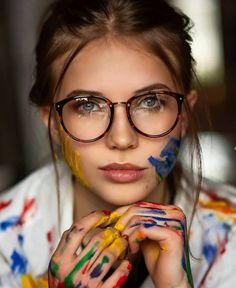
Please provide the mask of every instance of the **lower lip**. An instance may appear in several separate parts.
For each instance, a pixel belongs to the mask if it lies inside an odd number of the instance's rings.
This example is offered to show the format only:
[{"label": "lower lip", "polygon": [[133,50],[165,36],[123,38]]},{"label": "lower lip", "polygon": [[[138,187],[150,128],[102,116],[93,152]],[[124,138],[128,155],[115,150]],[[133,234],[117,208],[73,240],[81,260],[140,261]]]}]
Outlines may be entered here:
[{"label": "lower lip", "polygon": [[127,183],[134,182],[138,180],[143,176],[144,172],[144,170],[105,170],[101,169],[102,174],[108,179],[113,182],[120,183]]}]

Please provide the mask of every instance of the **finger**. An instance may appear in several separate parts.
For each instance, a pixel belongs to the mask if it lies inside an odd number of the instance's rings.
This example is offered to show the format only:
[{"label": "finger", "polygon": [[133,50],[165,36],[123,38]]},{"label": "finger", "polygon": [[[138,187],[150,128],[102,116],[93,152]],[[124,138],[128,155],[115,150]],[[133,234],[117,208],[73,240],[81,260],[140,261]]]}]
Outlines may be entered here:
[{"label": "finger", "polygon": [[165,227],[169,227],[177,231],[183,231],[183,228],[181,222],[177,219],[170,219],[158,217],[140,216],[133,216],[126,225],[124,230],[122,231],[122,235],[126,235],[128,236],[137,228],[135,227],[142,226],[142,225],[146,228],[153,227],[151,226]]},{"label": "finger", "polygon": [[128,206],[124,206],[120,207],[112,212],[109,216],[107,220],[108,221],[105,221],[102,225],[102,227],[110,226],[118,221],[125,213],[131,206],[132,205],[126,205]]},{"label": "finger", "polygon": [[104,222],[110,217],[106,213],[108,212],[101,211],[96,211],[84,217],[72,225],[70,229],[64,232],[61,240],[57,249],[55,257],[56,256],[62,256],[62,255],[66,258],[71,258],[69,259],[76,257],[76,252],[80,246],[83,239],[88,232],[96,226],[102,225],[100,224]]},{"label": "finger", "polygon": [[127,260],[123,260],[116,270],[113,273],[103,284],[101,287],[104,288],[111,288],[109,287],[117,288],[121,287],[127,280],[130,273],[132,269],[132,264]]},{"label": "finger", "polygon": [[77,272],[81,271],[83,275],[88,271],[102,251],[106,248],[114,241],[120,237],[120,233],[112,227],[109,227],[104,230],[99,233],[98,233],[91,239],[86,247],[77,257],[76,262],[75,260],[75,265],[77,268]]},{"label": "finger", "polygon": [[184,239],[181,234],[177,231],[170,228],[171,227],[166,227],[154,226],[144,227],[144,225],[139,225],[133,232],[129,237],[129,245],[131,253],[137,253],[138,250],[141,242],[143,242],[145,239],[154,240],[160,248],[160,252],[164,252],[169,254],[173,254],[173,253],[177,256],[182,256],[183,249],[184,245]]},{"label": "finger", "polygon": [[[85,263],[84,268],[81,272],[83,273],[81,274],[87,274],[89,278],[88,281],[90,285],[88,286],[92,287],[96,287],[99,283],[104,277],[110,269],[114,262],[118,260],[122,252],[126,250],[128,246],[128,243],[124,238],[120,237],[116,239],[115,238],[114,242],[104,249],[100,255],[99,255],[96,260],[95,254],[90,263],[86,265]],[[76,283],[81,277],[80,273],[75,276],[74,283]],[[95,259],[95,262],[92,260]],[[83,259],[82,260],[84,263]]]},{"label": "finger", "polygon": [[[150,203],[150,207],[146,206],[149,204],[148,202],[141,202],[142,204],[145,203],[145,208],[141,206],[136,205],[131,207],[126,210],[124,214],[120,217],[114,227],[116,229],[122,232],[125,228],[132,217],[136,216],[140,216],[150,218],[150,217],[155,221],[163,222],[163,221],[167,223],[166,226],[171,225],[172,227],[175,222],[177,227],[179,222],[183,227],[184,230],[186,225],[185,221],[186,221],[184,213],[179,208],[172,205],[171,207],[167,206],[151,203]],[[163,207],[168,207],[167,209],[163,209]],[[172,224],[170,223],[168,222],[172,222]]]}]

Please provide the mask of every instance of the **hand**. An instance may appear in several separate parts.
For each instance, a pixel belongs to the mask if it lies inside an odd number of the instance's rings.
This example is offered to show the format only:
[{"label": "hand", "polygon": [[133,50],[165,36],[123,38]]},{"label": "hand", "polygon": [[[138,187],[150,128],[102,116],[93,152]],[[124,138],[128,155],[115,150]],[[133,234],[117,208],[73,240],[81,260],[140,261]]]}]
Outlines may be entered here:
[{"label": "hand", "polygon": [[115,224],[114,228],[121,231],[122,235],[127,235],[131,253],[135,253],[141,248],[148,271],[156,287],[167,288],[174,287],[178,288],[187,287],[193,287],[190,265],[189,264],[189,255],[186,231],[186,219],[182,210],[175,206],[171,205],[163,205],[154,203],[140,202],[133,205],[119,208],[112,213],[109,219],[115,218],[112,215],[119,215],[119,219]]},{"label": "hand", "polygon": [[128,244],[127,240],[120,235],[120,232],[110,227],[104,229],[92,236],[85,248],[82,251],[78,252],[83,240],[90,231],[98,227],[107,220],[109,216],[100,211],[89,214],[73,225],[69,230],[65,231],[57,248],[52,257],[49,267],[49,288],[75,287],[79,288],[86,287],[100,287],[104,288],[119,287],[125,282],[131,270],[131,263],[127,260],[123,260],[110,277],[109,277],[104,281],[102,281],[112,266],[120,257],[126,251]]}]

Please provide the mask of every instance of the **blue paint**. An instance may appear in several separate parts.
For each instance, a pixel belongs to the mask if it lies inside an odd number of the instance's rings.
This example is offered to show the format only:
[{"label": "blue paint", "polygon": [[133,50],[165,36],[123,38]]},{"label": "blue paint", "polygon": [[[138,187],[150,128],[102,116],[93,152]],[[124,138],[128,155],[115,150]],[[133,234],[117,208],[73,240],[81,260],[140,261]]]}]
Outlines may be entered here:
[{"label": "blue paint", "polygon": [[92,278],[96,278],[100,276],[102,272],[102,268],[101,270],[102,266],[102,264],[98,264],[93,270],[90,274],[91,279]]},{"label": "blue paint", "polygon": [[162,215],[166,215],[166,213],[163,209],[157,208],[153,208],[155,209],[150,209],[142,211],[140,211],[139,210],[138,215],[147,214],[155,214]]},{"label": "blue paint", "polygon": [[160,180],[161,180],[167,176],[173,168],[177,160],[178,155],[181,142],[181,139],[171,138],[167,144],[161,152],[160,156],[160,160],[152,156],[149,157],[148,160],[152,166],[154,166],[159,179]]},{"label": "blue paint", "polygon": [[24,236],[20,234],[18,236],[18,241],[20,246],[22,247],[24,242]]},{"label": "blue paint", "polygon": [[160,225],[156,225],[158,224],[154,221],[150,222],[146,222],[142,225],[146,228],[149,228],[154,226],[158,226]]},{"label": "blue paint", "polygon": [[19,223],[20,219],[20,217],[18,216],[13,216],[4,221],[0,222],[0,232],[3,231],[1,232],[8,230],[8,229],[13,227],[17,225]]},{"label": "blue paint", "polygon": [[25,274],[27,271],[27,266],[28,262],[26,258],[22,255],[20,254],[15,250],[14,250],[11,256],[12,263],[11,264],[11,269],[14,274]]},{"label": "blue paint", "polygon": [[203,254],[205,257],[208,263],[211,264],[214,260],[217,254],[217,246],[209,243],[204,243],[203,248]]},{"label": "blue paint", "polygon": [[81,280],[75,288],[81,288],[82,286]]}]

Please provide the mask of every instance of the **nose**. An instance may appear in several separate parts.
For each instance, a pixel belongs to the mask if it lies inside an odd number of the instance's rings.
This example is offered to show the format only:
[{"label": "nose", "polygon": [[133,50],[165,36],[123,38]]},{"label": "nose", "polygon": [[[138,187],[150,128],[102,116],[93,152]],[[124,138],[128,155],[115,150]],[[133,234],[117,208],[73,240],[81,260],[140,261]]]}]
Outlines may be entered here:
[{"label": "nose", "polygon": [[116,149],[120,150],[133,149],[137,147],[138,143],[138,134],[131,126],[128,120],[125,107],[122,105],[117,105],[113,108],[115,108],[113,122],[111,128],[106,136],[105,140],[107,145],[110,149]]}]

